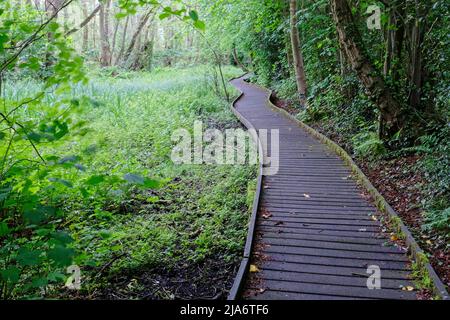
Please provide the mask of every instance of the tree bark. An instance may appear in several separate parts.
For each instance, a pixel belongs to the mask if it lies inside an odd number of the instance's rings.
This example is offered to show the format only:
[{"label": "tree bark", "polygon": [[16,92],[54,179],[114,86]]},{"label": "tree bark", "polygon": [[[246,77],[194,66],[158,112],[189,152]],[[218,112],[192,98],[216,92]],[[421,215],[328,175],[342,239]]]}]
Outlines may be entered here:
[{"label": "tree bark", "polygon": [[[46,13],[48,18],[54,17],[55,21],[58,17],[58,15],[60,10],[64,4],[64,0],[45,0],[44,4],[45,10]],[[54,58],[52,54],[49,50],[47,50],[45,60],[45,67],[46,69],[50,67],[54,62]],[[50,32],[47,35],[48,41],[49,43],[53,42],[54,38],[54,34]]]},{"label": "tree bark", "polygon": [[237,66],[239,66],[243,71],[248,72],[248,70],[246,66],[240,61],[235,45],[233,45],[232,54],[234,60]]},{"label": "tree bark", "polygon": [[414,19],[409,29],[409,42],[410,46],[409,55],[409,66],[408,74],[410,90],[409,91],[409,99],[408,101],[410,106],[415,109],[420,109],[421,103],[422,89],[424,81],[424,66],[422,53],[422,49],[426,27],[426,21],[425,16],[422,11],[422,5],[416,0],[414,4]]},{"label": "tree bark", "polygon": [[121,59],[124,53],[125,49],[125,42],[128,28],[129,22],[129,16],[127,16],[126,19],[124,28],[121,41],[121,45],[120,50],[115,61],[115,65],[117,65]]},{"label": "tree bark", "polygon": [[110,65],[111,59],[111,55],[110,48],[108,40],[108,26],[107,22],[108,20],[106,16],[108,11],[104,9],[108,6],[109,1],[105,4],[101,4],[99,16],[100,16],[100,26],[99,30],[100,30],[101,52],[100,62],[103,67],[108,66]]},{"label": "tree bark", "polygon": [[[86,26],[97,14],[101,9],[102,5],[101,4],[99,5],[88,15],[87,8],[87,1],[89,1],[90,0],[85,0],[83,3],[82,12],[83,10],[84,19],[80,24],[79,26],[70,30],[66,33],[66,37],[67,36],[78,31]],[[83,34],[85,35],[85,32],[88,32],[86,29]]]},{"label": "tree bark", "polygon": [[111,65],[112,63],[113,57],[116,51],[117,36],[119,28],[120,22],[120,20],[116,19],[115,20],[115,24],[114,29],[112,42],[111,49]]},{"label": "tree bark", "polygon": [[126,63],[130,57],[132,52],[135,47],[138,40],[139,36],[143,29],[145,25],[148,21],[153,11],[154,10],[150,10],[142,16],[136,29],[133,35],[130,43],[124,55],[123,60]]},{"label": "tree bark", "polygon": [[300,38],[298,29],[297,24],[298,23],[296,14],[297,14],[297,0],[290,0],[290,16],[291,38],[292,50],[295,70],[297,86],[299,96],[299,100],[302,107],[306,106],[307,88],[306,78],[304,69],[304,65],[301,47],[300,42]]},{"label": "tree bark", "polygon": [[[86,52],[88,49],[89,34],[89,30],[88,28],[84,28],[83,31],[83,37],[82,48],[83,52]],[[82,8],[84,19],[84,21],[83,22],[87,20],[89,16],[88,15],[87,1],[89,0],[84,0],[82,4]],[[84,24],[82,23],[81,23],[80,26]],[[89,21],[86,23],[87,24]]]},{"label": "tree bark", "polygon": [[405,9],[402,2],[399,6],[397,3],[399,1],[394,1],[391,3],[389,3],[389,26],[386,32],[386,47],[385,60],[384,65],[383,72],[385,76],[391,76],[394,84],[399,81],[400,75],[399,69],[402,52],[405,28],[402,18]]},{"label": "tree bark", "polygon": [[354,22],[351,10],[346,0],[331,0],[331,7],[340,43],[350,64],[365,88],[368,96],[377,106],[380,112],[382,123],[380,123],[380,136],[385,142],[402,128],[404,124],[404,119],[401,113],[401,105],[393,96],[382,77],[378,75],[375,69],[369,60],[368,56],[364,50],[362,39]]}]

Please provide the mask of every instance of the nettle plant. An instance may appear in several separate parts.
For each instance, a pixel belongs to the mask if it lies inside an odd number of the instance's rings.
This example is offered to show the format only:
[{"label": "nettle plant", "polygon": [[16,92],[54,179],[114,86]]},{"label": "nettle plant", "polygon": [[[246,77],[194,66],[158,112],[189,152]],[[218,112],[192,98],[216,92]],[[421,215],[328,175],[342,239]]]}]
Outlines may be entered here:
[{"label": "nettle plant", "polygon": [[[64,144],[83,137],[88,131],[86,124],[80,119],[90,101],[85,97],[74,97],[72,90],[75,85],[85,85],[88,80],[83,68],[83,60],[73,49],[63,27],[57,21],[58,13],[75,0],[60,0],[60,7],[44,12],[22,1],[0,0],[0,205],[0,299],[19,297],[41,297],[67,280],[66,268],[73,264],[82,265],[88,263],[89,257],[84,253],[75,251],[75,241],[67,231],[68,224],[64,201],[74,198],[84,200],[88,204],[114,190],[129,190],[131,186],[154,189],[159,187],[160,182],[129,173],[121,176],[92,172],[83,163],[83,155],[64,155]],[[201,31],[205,27],[195,11],[184,9],[178,10],[163,6],[157,1],[120,1],[119,5],[123,10],[123,14],[133,14],[138,6],[151,6],[161,11],[160,19],[175,16],[192,23],[193,27]],[[34,87],[28,92],[8,94],[5,88],[14,88],[14,83],[20,79],[29,78],[39,82],[39,88]]]}]

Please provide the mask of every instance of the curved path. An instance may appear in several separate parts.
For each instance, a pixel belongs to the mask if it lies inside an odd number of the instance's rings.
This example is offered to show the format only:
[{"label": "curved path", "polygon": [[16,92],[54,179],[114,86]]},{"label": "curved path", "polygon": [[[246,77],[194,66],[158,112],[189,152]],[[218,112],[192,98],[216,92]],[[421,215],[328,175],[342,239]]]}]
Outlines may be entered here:
[{"label": "curved path", "polygon": [[[321,143],[310,136],[293,121],[271,109],[267,104],[267,92],[239,78],[230,82],[244,94],[235,104],[236,110],[257,129],[279,129],[280,139],[280,165],[277,175],[263,177],[261,195],[256,222],[256,234],[251,259],[259,267],[259,272],[249,274],[245,280],[243,297],[255,299],[416,299],[416,293],[404,289],[413,285],[411,279],[410,262],[405,252],[391,243],[381,234],[379,222],[374,219],[377,211],[373,205],[364,199],[357,185],[350,177],[350,171],[341,159]],[[381,269],[381,289],[367,289],[368,267],[375,265]]]}]

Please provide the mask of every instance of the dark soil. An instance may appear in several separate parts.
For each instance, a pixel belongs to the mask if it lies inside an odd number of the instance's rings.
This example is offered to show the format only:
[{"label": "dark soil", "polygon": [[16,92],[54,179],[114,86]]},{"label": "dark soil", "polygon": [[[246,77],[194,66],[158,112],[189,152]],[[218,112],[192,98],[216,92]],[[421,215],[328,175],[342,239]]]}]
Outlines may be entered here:
[{"label": "dark soil", "polygon": [[120,274],[107,278],[108,286],[103,286],[89,294],[82,294],[77,297],[71,296],[71,298],[85,299],[118,300],[130,299],[149,300],[190,300],[194,299],[207,300],[225,300],[232,285],[239,265],[239,261],[231,262],[225,262],[223,257],[212,257],[201,263],[192,263],[187,262],[178,266],[177,268],[170,270],[162,268],[150,268],[147,270],[141,270],[125,271]]},{"label": "dark soil", "polygon": [[[423,209],[422,202],[425,197],[422,186],[428,182],[415,166],[420,157],[416,155],[412,155],[386,160],[382,160],[370,164],[361,159],[354,159],[364,173],[392,207],[396,211],[413,234],[420,247],[428,254],[431,264],[448,289],[450,286],[450,251],[445,240],[422,229],[423,221]],[[335,142],[345,149],[349,154],[353,155],[349,141],[338,132],[327,130],[319,123],[309,124],[309,125]],[[287,103],[274,96],[272,100],[277,106],[289,112],[294,115],[298,114],[298,109],[289,107]],[[429,294],[423,293],[425,299]]]}]

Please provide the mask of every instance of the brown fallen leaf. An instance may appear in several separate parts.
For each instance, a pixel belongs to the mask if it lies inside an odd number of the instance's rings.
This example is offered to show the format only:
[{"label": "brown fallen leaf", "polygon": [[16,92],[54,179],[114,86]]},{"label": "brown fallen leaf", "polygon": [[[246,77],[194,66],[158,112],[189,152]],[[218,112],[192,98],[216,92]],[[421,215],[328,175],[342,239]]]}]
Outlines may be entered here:
[{"label": "brown fallen leaf", "polygon": [[390,241],[397,241],[398,239],[399,238],[395,235],[391,235],[390,239],[392,240]]},{"label": "brown fallen leaf", "polygon": [[250,264],[250,270],[248,270],[252,273],[256,273],[260,272],[260,271],[257,266],[252,264],[251,266]]},{"label": "brown fallen leaf", "polygon": [[275,226],[281,225],[284,223],[281,221],[279,221],[275,223]]},{"label": "brown fallen leaf", "polygon": [[268,218],[272,217],[272,214],[270,213],[266,213],[262,215],[264,219],[270,219]]},{"label": "brown fallen leaf", "polygon": [[402,289],[402,291],[414,291],[414,287],[410,286],[403,286]]}]

